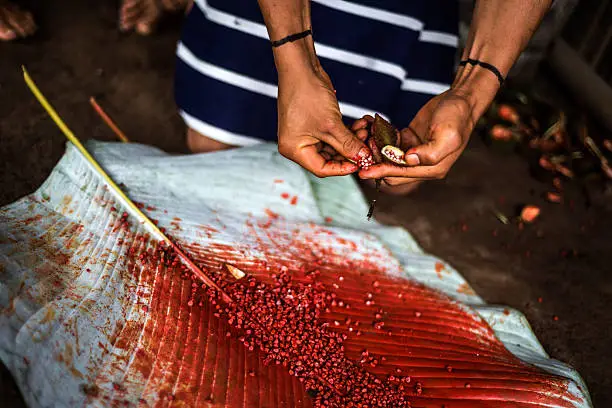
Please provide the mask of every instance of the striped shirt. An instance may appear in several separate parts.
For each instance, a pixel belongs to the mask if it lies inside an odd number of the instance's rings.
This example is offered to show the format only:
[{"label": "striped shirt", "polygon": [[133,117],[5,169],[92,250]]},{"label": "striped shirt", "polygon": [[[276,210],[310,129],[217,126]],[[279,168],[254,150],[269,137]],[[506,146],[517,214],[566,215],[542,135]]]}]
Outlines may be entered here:
[{"label": "striped shirt", "polygon": [[[333,0],[312,0],[312,22],[316,52],[324,68],[331,78],[337,93],[341,111],[347,123],[366,114],[381,113],[399,127],[407,126],[413,116],[428,99],[448,89],[452,77],[458,40],[458,4],[454,1],[361,0],[357,1]],[[175,82],[175,94],[180,113],[188,125],[203,134],[225,143],[243,146],[276,139],[277,117],[276,109],[277,77],[268,35],[257,2],[253,0],[196,0],[193,8],[186,19],[177,49],[177,64]]]}]

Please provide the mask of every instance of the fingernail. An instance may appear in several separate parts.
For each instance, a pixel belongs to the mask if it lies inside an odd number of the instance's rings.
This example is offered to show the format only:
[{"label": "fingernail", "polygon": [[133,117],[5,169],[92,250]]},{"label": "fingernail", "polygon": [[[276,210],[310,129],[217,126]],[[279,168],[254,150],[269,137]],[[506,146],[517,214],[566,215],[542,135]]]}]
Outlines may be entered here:
[{"label": "fingernail", "polygon": [[359,152],[354,159],[354,161],[358,164],[360,168],[366,168],[366,169],[374,164],[371,152],[367,147],[363,147]]},{"label": "fingernail", "polygon": [[412,166],[416,166],[420,164],[420,160],[417,154],[407,154],[404,159],[407,165]]}]

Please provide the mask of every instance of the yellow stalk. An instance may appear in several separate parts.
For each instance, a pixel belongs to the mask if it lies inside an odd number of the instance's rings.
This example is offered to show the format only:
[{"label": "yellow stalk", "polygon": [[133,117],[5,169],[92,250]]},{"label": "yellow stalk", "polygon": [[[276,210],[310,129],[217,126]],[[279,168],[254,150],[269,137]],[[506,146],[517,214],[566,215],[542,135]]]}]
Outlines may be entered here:
[{"label": "yellow stalk", "polygon": [[182,261],[194,274],[208,286],[217,290],[223,297],[226,302],[231,302],[231,298],[213,281],[175,244],[139,209],[102,168],[63,121],[35,84],[24,66],[22,67],[24,79],[27,85],[36,98],[70,142],[76,147],[96,173],[105,181],[117,198],[127,209],[129,214],[138,219],[140,223],[144,225],[155,238],[165,243],[173,248],[179,256]]}]

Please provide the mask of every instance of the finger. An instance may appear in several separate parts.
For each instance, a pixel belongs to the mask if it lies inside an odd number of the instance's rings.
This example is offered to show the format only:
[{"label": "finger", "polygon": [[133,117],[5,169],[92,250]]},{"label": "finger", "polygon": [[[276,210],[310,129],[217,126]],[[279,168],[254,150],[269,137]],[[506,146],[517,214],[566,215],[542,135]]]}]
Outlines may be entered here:
[{"label": "finger", "polygon": [[342,122],[338,122],[338,124],[329,129],[327,134],[322,134],[323,140],[325,142],[332,146],[337,152],[347,159],[359,164],[362,167],[372,161],[372,154],[369,148],[365,146],[364,142],[360,140],[357,136],[345,127]]},{"label": "finger", "polygon": [[400,166],[386,163],[373,165],[366,169],[361,169],[358,176],[363,179],[371,179],[393,177],[405,177],[423,180],[436,179],[440,179],[445,177],[456,157],[455,155],[445,159],[436,166]]},{"label": "finger", "polygon": [[366,129],[360,129],[356,131],[355,134],[359,140],[365,141],[367,138],[369,134],[368,130]]},{"label": "finger", "polygon": [[439,163],[462,147],[462,138],[456,126],[449,123],[444,123],[435,127],[431,131],[430,142],[411,148],[405,153],[404,160],[411,166],[434,166]]},{"label": "finger", "polygon": [[315,146],[308,146],[299,151],[294,160],[296,162],[315,175],[319,177],[341,176],[353,173],[359,169],[357,165],[345,160],[339,161],[325,160],[325,158],[319,154]]},{"label": "finger", "polygon": [[419,183],[422,181],[419,179],[412,178],[406,177],[387,177],[383,179],[383,181],[386,185],[393,186],[403,185],[408,184]]},{"label": "finger", "polygon": [[320,151],[329,153],[329,154],[333,156],[337,155],[337,152],[330,145],[323,143],[321,143],[322,147],[321,146]]},{"label": "finger", "polygon": [[409,128],[402,129],[400,133],[401,137],[400,139],[401,141],[400,147],[404,150],[407,150],[411,148],[422,144],[423,143],[415,132],[412,128],[408,127]]},{"label": "finger", "polygon": [[141,2],[136,0],[125,0],[121,7],[120,14],[120,28],[125,31],[132,29],[135,26],[136,22],[143,12],[143,7]]},{"label": "finger", "polygon": [[336,161],[346,161],[346,159],[342,156],[336,153],[336,154],[332,156],[331,160]]},{"label": "finger", "polygon": [[341,161],[346,161],[346,159],[342,156],[337,153],[330,145],[323,143],[321,143],[322,147],[319,150],[321,154],[325,157],[325,155],[329,156],[330,157],[326,160]]},{"label": "finger", "polygon": [[321,151],[320,154],[326,161],[328,161],[332,160],[332,154],[329,154],[331,153],[325,151]]},{"label": "finger", "polygon": [[369,124],[373,122],[374,118],[370,115],[366,115],[361,118],[355,121],[352,126],[351,128],[354,132],[355,131],[359,129],[366,128]]}]

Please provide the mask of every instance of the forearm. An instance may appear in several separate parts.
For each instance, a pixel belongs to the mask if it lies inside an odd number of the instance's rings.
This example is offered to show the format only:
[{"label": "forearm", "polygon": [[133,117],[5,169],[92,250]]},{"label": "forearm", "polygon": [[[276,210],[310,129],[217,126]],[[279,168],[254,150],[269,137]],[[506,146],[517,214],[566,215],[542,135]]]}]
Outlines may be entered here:
[{"label": "forearm", "polygon": [[[477,0],[473,16],[467,43],[462,55],[462,61],[468,58],[474,59],[494,65],[501,73],[505,77],[520,54],[524,49],[550,6],[552,0]],[[481,67],[468,64],[459,68],[452,87],[459,90],[466,92],[473,102],[476,116],[482,114],[493,98],[499,87],[499,81],[493,73]]]},{"label": "forearm", "polygon": [[[258,0],[259,4],[267,29],[271,41],[279,40],[289,35],[311,29],[310,0]],[[280,78],[289,73],[305,70],[312,70],[318,64],[311,35],[302,39],[273,48],[275,62]]]}]

